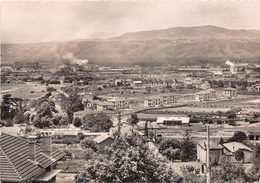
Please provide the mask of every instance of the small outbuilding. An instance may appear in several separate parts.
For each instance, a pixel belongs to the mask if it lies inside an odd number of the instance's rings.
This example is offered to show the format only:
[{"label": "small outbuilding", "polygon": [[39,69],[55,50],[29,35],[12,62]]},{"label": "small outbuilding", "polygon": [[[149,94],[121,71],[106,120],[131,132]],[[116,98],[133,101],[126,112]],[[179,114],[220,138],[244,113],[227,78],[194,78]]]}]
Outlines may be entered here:
[{"label": "small outbuilding", "polygon": [[114,139],[107,134],[102,134],[104,135],[101,135],[95,138],[94,140],[97,144],[99,148],[99,151],[98,152],[102,154],[103,153],[104,153],[106,145],[108,147],[112,146],[111,145],[114,141]]}]

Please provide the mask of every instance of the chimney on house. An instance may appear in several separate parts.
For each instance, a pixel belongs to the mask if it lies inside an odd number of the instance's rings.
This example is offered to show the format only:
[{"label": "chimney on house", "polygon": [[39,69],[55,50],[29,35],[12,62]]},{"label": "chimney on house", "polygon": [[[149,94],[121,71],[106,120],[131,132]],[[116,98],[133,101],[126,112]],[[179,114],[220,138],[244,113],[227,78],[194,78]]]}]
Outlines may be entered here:
[{"label": "chimney on house", "polygon": [[28,136],[27,139],[29,143],[29,156],[28,158],[33,161],[37,160],[36,159],[36,144],[37,136]]},{"label": "chimney on house", "polygon": [[51,157],[52,157],[52,132],[50,131],[41,131],[42,147],[42,152]]}]

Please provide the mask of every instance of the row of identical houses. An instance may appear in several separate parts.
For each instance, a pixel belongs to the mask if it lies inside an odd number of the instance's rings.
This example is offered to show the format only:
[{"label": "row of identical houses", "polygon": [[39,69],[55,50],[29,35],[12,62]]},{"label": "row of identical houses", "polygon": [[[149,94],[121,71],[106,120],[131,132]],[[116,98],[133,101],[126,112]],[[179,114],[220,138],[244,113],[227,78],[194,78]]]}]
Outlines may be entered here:
[{"label": "row of identical houses", "polygon": [[[216,90],[212,89],[210,89],[201,91],[191,94],[179,94],[167,93],[154,96],[150,96],[143,99],[144,107],[157,107],[162,106],[169,105],[183,101],[209,101],[214,99],[217,97]],[[229,87],[231,88],[224,88],[221,95],[224,97],[233,97],[237,95],[236,90],[236,89]]]},{"label": "row of identical houses", "polygon": [[[217,97],[216,90],[214,89],[209,89],[207,90],[203,90],[195,93],[189,94],[163,93],[158,95],[154,95],[141,98],[133,97],[125,98],[127,97],[118,97],[102,96],[98,96],[102,99],[100,100],[94,100],[90,97],[83,98],[83,102],[87,110],[88,109],[94,109],[98,111],[105,111],[109,110],[110,111],[137,107],[142,108],[156,107],[167,106],[175,104],[184,101],[201,101],[199,102],[213,100]],[[224,88],[222,91],[222,96],[225,97],[232,97],[236,96],[236,89],[232,88]]]}]

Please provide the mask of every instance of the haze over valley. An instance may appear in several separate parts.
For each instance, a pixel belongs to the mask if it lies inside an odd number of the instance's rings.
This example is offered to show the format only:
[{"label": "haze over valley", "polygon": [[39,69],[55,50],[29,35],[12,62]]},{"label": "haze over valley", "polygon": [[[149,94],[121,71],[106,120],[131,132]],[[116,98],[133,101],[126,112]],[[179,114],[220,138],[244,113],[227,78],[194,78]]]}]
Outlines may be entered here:
[{"label": "haze over valley", "polygon": [[[158,66],[167,64],[180,65],[197,65],[201,63],[212,63],[218,65],[222,65],[226,59],[248,59],[252,62],[257,62],[260,58],[260,30],[231,30],[219,27],[207,25],[208,26],[186,27],[175,27],[167,29],[125,33],[119,36],[105,39],[83,39],[71,41],[58,42],[54,42],[15,44],[2,44],[2,63],[18,61],[25,62],[31,61],[50,62],[60,65],[60,64],[70,62],[71,58],[66,57],[68,53],[76,59],[87,59],[100,65],[109,66],[131,66],[135,65],[148,66]],[[107,35],[102,33],[97,33],[96,36],[100,35],[101,37]]]}]

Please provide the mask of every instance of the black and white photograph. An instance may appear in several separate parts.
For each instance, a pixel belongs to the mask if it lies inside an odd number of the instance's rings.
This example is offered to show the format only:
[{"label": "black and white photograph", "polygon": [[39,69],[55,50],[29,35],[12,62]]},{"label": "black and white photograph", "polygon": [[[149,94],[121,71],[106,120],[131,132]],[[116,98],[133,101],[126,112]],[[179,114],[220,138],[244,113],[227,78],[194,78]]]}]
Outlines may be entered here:
[{"label": "black and white photograph", "polygon": [[145,1],[127,0],[82,0],[12,1],[2,0],[0,15],[1,19],[0,94],[0,183],[260,183],[260,177],[260,0],[165,0],[161,1],[149,0]]}]

